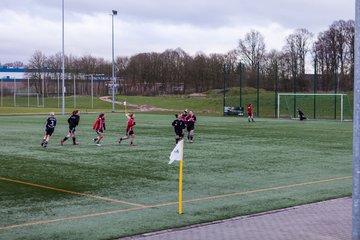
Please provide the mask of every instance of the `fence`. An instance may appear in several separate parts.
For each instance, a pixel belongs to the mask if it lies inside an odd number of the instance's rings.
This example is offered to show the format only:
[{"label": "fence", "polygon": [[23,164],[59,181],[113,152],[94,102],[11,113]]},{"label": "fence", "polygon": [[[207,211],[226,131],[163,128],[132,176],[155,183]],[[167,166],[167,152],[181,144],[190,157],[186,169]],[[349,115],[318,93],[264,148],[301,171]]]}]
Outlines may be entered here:
[{"label": "fence", "polygon": [[[57,106],[59,107],[61,95],[61,79],[59,78],[42,77],[34,79],[29,78],[25,79],[5,78],[0,79],[0,99],[1,106],[28,107],[44,107],[50,104],[46,104],[46,101],[52,102],[51,106],[53,107],[53,101],[57,102]],[[92,100],[88,107],[93,107],[93,98],[99,96],[108,95],[110,90],[112,92],[112,84],[109,84],[110,78],[88,75],[90,76],[75,77],[65,79],[65,97],[68,99],[72,98],[74,103],[73,103],[76,108],[76,98],[83,96],[91,96]],[[114,89],[118,92],[118,86]]]}]

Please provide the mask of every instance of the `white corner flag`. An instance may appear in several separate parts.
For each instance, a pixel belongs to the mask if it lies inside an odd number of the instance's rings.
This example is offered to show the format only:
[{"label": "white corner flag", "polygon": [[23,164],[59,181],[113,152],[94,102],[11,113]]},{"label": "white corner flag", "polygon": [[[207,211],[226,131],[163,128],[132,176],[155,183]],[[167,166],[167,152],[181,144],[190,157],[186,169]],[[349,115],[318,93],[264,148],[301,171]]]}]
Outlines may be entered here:
[{"label": "white corner flag", "polygon": [[169,164],[170,164],[175,161],[179,161],[179,188],[178,193],[179,191],[178,209],[178,213],[181,214],[182,214],[183,210],[182,209],[182,188],[183,170],[183,155],[184,141],[182,140],[180,141],[179,141],[171,153],[169,158],[170,158]]},{"label": "white corner flag", "polygon": [[179,141],[171,153],[169,158],[170,160],[168,164],[174,163],[172,162],[175,161],[179,161],[183,160],[183,150],[184,144],[182,139],[181,141]]}]

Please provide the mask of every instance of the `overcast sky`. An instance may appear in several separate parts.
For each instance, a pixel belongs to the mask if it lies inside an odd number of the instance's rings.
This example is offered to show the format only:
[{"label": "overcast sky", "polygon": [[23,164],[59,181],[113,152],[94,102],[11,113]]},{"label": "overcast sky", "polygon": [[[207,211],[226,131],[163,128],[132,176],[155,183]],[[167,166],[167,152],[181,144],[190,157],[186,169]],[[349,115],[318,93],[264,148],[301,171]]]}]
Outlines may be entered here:
[{"label": "overcast sky", "polygon": [[[206,53],[225,53],[237,47],[238,40],[244,38],[245,34],[252,30],[256,30],[264,35],[267,50],[274,49],[281,50],[287,36],[299,28],[306,28],[316,36],[320,32],[325,31],[336,20],[344,20],[355,19],[355,0],[255,0],[251,1],[239,0],[96,0],[65,0],[65,54],[80,56],[89,54],[96,57],[102,57],[107,60],[111,60],[111,10],[118,10],[118,15],[114,18],[115,26],[115,56],[129,56],[143,52],[162,52],[167,49],[181,48],[192,55],[200,51]],[[35,51],[39,50],[48,56],[62,51],[62,0],[1,0],[0,17],[0,63],[4,64],[9,62],[20,61],[26,63]]]}]

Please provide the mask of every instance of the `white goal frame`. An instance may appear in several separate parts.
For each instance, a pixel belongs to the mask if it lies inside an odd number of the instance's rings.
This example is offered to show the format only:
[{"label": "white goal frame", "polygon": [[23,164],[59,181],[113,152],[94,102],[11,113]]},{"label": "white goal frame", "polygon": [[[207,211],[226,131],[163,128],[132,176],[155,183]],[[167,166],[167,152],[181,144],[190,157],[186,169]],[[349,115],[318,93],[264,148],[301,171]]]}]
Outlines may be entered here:
[{"label": "white goal frame", "polygon": [[30,106],[30,96],[35,97],[36,97],[37,104],[36,107],[40,107],[39,100],[39,93],[23,92],[14,92],[14,107],[17,107],[17,96],[23,96],[27,97],[27,104],[29,108]]},{"label": "white goal frame", "polygon": [[312,93],[278,93],[277,100],[277,119],[280,119],[280,97],[283,96],[340,96],[341,101],[340,106],[341,107],[340,112],[340,121],[344,121],[344,96],[347,96],[347,94],[330,94]]}]

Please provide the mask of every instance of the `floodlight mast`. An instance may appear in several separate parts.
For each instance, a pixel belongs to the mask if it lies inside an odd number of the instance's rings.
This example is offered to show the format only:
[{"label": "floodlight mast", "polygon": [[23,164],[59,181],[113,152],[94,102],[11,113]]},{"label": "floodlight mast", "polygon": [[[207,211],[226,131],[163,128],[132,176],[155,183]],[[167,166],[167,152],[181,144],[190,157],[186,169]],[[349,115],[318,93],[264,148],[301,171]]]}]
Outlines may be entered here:
[{"label": "floodlight mast", "polygon": [[114,47],[114,16],[118,15],[116,10],[112,10],[112,44],[112,112],[115,112],[115,84],[116,80],[115,75],[115,64]]},{"label": "floodlight mast", "polygon": [[65,113],[65,59],[64,42],[64,0],[62,0],[62,115],[66,114]]},{"label": "floodlight mast", "polygon": [[355,58],[354,83],[354,98],[353,137],[353,152],[352,167],[353,165],[352,174],[352,240],[360,240],[360,144],[360,80],[360,17],[360,0],[356,0],[355,3]]}]

